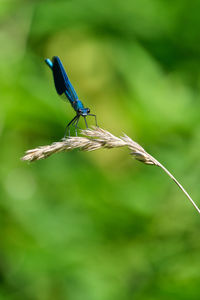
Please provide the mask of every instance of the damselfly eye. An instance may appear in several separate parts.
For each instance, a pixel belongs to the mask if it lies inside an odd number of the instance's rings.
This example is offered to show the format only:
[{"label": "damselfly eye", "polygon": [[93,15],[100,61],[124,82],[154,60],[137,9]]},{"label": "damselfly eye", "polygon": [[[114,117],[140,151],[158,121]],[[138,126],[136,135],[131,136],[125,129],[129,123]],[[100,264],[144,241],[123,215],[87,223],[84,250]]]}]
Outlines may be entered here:
[{"label": "damselfly eye", "polygon": [[90,113],[90,109],[88,107],[87,112]]}]

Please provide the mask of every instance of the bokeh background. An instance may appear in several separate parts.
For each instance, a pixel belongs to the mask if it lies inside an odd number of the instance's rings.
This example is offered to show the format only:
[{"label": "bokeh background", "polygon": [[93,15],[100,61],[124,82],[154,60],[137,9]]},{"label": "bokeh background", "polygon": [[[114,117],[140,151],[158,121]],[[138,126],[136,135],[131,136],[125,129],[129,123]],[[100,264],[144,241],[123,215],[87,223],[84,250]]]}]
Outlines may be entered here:
[{"label": "bokeh background", "polygon": [[0,5],[0,157],[0,299],[17,300],[64,300],[125,300],[200,299],[200,240],[199,236],[200,217],[191,204],[170,178],[159,169],[133,160],[125,149],[103,150],[91,153],[74,152],[57,154],[45,160],[30,164],[20,161],[25,150],[57,141],[63,136],[66,124],[74,115],[71,106],[61,101],[55,91],[51,72],[45,64],[43,59],[56,55],[60,57],[79,96],[92,112],[97,114],[99,126],[119,136],[124,132],[142,145],[177,177],[196,202],[200,203],[199,181],[200,111],[200,2],[183,0],[168,1],[160,0],[113,0],[39,1],[1,0]]}]

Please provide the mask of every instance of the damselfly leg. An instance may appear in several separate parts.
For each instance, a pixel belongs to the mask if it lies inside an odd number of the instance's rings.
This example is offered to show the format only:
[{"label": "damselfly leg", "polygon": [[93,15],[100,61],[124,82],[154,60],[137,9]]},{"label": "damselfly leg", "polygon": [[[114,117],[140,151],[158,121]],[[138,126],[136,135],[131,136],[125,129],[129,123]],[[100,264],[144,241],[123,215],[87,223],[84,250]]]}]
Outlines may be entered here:
[{"label": "damselfly leg", "polygon": [[80,117],[80,115],[77,115],[77,120],[75,124],[75,133],[77,137],[77,132],[78,124]]},{"label": "damselfly leg", "polygon": [[77,114],[68,124],[66,127],[65,134],[64,133],[64,138],[66,138],[67,132],[68,130],[68,134],[70,137],[70,128],[74,123],[77,119],[78,118],[79,120],[79,116]]},{"label": "damselfly leg", "polygon": [[84,117],[85,122],[86,126],[87,130],[88,129],[88,125],[86,119],[86,117]]},{"label": "damselfly leg", "polygon": [[[79,124],[80,116],[82,115],[77,114],[68,124],[66,127],[64,138],[66,138],[66,137],[68,131],[68,136],[70,136],[70,127],[74,125],[75,129],[75,133],[77,137],[78,122]],[[92,114],[88,114],[89,116],[93,116],[95,119],[96,126],[98,127],[97,122],[97,120],[96,115]],[[86,128],[88,128],[88,126],[86,118],[88,116],[84,116],[84,117]]]},{"label": "damselfly leg", "polygon": [[88,114],[89,116],[93,116],[95,119],[96,127],[98,127],[97,120],[97,118],[95,114]]}]

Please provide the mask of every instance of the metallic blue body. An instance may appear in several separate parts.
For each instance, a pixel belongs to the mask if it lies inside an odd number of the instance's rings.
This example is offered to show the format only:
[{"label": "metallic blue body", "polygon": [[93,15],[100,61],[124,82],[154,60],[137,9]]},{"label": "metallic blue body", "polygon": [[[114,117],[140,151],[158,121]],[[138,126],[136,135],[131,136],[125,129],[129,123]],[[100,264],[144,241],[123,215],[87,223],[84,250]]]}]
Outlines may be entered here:
[{"label": "metallic blue body", "polygon": [[[67,128],[69,130],[70,127],[70,126],[75,125],[75,130],[77,135],[77,128],[80,116],[83,116],[85,120],[86,127],[87,127],[86,116],[90,115],[95,117],[96,125],[97,127],[96,115],[90,114],[90,109],[84,107],[83,103],[79,100],[77,95],[71,83],[59,58],[60,57],[54,56],[51,61],[50,59],[45,59],[46,64],[50,67],[53,73],[54,82],[56,90],[59,95],[65,94],[68,100],[76,112],[76,116],[71,120],[67,126],[65,133],[65,137],[67,132]],[[69,131],[69,135],[70,135],[70,131]]]}]

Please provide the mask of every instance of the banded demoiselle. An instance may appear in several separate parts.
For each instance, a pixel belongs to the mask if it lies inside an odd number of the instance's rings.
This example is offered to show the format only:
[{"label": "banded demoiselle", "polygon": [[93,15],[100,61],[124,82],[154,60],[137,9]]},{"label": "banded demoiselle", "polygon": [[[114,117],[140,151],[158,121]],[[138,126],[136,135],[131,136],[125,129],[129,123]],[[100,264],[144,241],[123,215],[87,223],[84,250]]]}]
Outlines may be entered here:
[{"label": "banded demoiselle", "polygon": [[87,115],[92,116],[95,118],[96,126],[98,126],[97,123],[97,119],[95,114],[90,114],[90,110],[89,108],[85,108],[82,102],[78,97],[71,83],[59,58],[60,57],[54,56],[51,61],[50,59],[44,59],[47,64],[51,69],[53,73],[54,82],[56,90],[59,95],[65,94],[65,95],[76,113],[76,116],[67,124],[64,137],[65,138],[67,134],[67,130],[69,135],[70,135],[70,128],[73,124],[75,127],[75,131],[77,136],[78,121],[79,123],[80,116],[84,117],[85,122],[87,129],[88,127],[86,119]]}]

